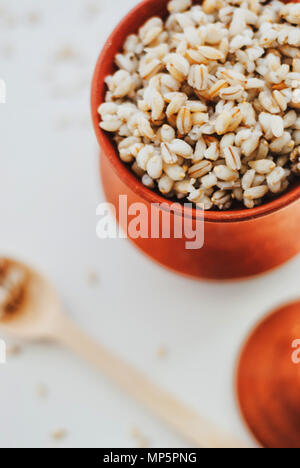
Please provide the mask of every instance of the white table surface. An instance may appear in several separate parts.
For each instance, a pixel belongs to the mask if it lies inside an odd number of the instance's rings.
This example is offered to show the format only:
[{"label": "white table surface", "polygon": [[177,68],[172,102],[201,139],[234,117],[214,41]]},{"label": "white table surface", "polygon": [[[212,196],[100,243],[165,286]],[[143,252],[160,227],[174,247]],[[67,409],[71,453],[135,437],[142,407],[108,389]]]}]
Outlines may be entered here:
[{"label": "white table surface", "polygon": [[[99,240],[96,236],[96,205],[103,200],[98,174],[98,151],[89,116],[89,88],[95,61],[108,34],[124,13],[138,2],[131,0],[0,0],[0,42],[1,76],[7,82],[7,103],[0,106],[1,129],[0,146],[1,169],[0,180],[1,252],[19,257],[42,269],[56,285],[72,318],[84,329],[112,350],[142,370],[152,379],[216,423],[249,443],[251,439],[238,416],[233,389],[233,377],[237,354],[243,340],[256,321],[275,306],[299,294],[300,257],[275,272],[253,280],[229,284],[220,284],[192,281],[165,271],[143,257],[125,240]],[[186,447],[185,443],[124,395],[107,380],[68,352],[53,345],[34,344],[23,346],[20,356],[9,356],[7,364],[0,366],[0,447],[135,447],[136,442],[130,433],[135,426],[149,441],[149,447]],[[59,63],[59,56],[66,47],[71,47],[78,55],[64,63]],[[61,428],[68,430],[68,437],[57,443],[49,436],[52,431]],[[41,382],[49,389],[47,398],[42,399],[36,393]],[[166,359],[157,359],[156,352],[161,345],[169,349]],[[91,286],[88,280],[90,271],[99,274],[99,284]]]}]

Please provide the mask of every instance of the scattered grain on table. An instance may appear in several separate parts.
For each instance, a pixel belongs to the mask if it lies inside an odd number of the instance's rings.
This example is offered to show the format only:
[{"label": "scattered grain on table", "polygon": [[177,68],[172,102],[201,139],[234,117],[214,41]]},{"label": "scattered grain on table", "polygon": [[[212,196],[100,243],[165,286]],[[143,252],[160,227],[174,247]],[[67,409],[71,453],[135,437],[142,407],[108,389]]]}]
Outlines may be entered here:
[{"label": "scattered grain on table", "polygon": [[164,359],[166,359],[169,353],[169,352],[166,346],[161,345],[161,346],[158,347],[156,351],[156,357],[161,360]]},{"label": "scattered grain on table", "polygon": [[57,441],[60,441],[66,438],[68,434],[67,430],[63,428],[60,428],[55,430],[50,433],[51,438]]}]

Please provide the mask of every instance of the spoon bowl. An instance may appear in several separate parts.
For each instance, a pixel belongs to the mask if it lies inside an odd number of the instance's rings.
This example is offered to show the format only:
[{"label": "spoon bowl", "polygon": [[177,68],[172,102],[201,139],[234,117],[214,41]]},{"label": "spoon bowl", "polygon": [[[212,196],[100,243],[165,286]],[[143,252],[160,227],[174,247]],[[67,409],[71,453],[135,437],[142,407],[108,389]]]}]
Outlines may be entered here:
[{"label": "spoon bowl", "polygon": [[21,262],[14,260],[9,260],[12,264],[26,272],[27,279],[26,281],[24,295],[21,302],[16,311],[6,314],[0,318],[0,326],[2,331],[19,339],[28,340],[34,340],[49,339],[53,338],[57,327],[57,323],[62,314],[62,306],[59,298],[54,288],[51,284],[42,274]]},{"label": "spoon bowl", "polygon": [[261,446],[265,448],[300,448],[300,364],[292,356],[298,354],[293,345],[300,339],[300,301],[296,300],[280,307],[262,320],[252,332],[245,344],[241,353],[237,369],[236,382],[236,388],[239,406],[243,417],[249,429]]}]

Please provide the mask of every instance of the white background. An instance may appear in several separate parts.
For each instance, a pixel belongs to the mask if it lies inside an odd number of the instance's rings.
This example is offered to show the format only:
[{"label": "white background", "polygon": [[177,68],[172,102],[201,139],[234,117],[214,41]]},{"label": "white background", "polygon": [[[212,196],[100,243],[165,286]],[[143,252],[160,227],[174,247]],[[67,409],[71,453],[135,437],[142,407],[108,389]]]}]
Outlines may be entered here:
[{"label": "white background", "polygon": [[[143,371],[162,386],[218,424],[247,442],[252,442],[239,417],[235,403],[233,384],[234,367],[240,346],[248,332],[258,319],[279,303],[293,298],[298,295],[300,262],[299,257],[284,267],[259,279],[229,284],[217,284],[188,280],[165,271],[144,258],[125,240],[100,241],[96,237],[96,206],[103,198],[98,173],[98,151],[89,116],[89,88],[96,59],[108,34],[129,8],[136,4],[136,0],[0,0],[0,46],[1,76],[7,81],[7,104],[0,106],[1,127],[0,142],[0,187],[1,249],[4,254],[12,254],[31,263],[46,273],[56,286],[72,318],[84,329],[108,347]],[[30,344],[23,347],[21,356],[9,357],[7,365],[0,365],[0,447],[43,447],[54,446],[81,447],[134,447],[136,443],[131,434],[132,427],[137,427],[148,440],[150,447],[185,447],[184,442],[124,395],[101,375],[56,345]],[[68,429],[68,437],[59,444],[52,440],[49,433],[60,428]],[[68,45],[79,55],[64,62],[59,61],[60,51]],[[42,399],[37,396],[37,387],[41,382],[48,387],[48,398]],[[168,356],[163,360],[157,358],[156,351],[161,344],[168,349]],[[89,272],[98,272],[99,284],[91,286],[88,280]]]}]

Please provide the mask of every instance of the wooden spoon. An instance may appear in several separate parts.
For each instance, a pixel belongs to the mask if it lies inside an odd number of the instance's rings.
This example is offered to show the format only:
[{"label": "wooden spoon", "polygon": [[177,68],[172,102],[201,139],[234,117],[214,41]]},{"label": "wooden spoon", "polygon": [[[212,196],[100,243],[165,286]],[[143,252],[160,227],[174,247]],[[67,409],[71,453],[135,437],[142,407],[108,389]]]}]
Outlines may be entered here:
[{"label": "wooden spoon", "polygon": [[13,261],[17,265],[27,271],[28,277],[24,298],[17,312],[7,315],[0,320],[1,331],[19,339],[32,340],[54,340],[64,345],[85,359],[114,381],[118,386],[175,430],[188,441],[198,447],[213,448],[240,448],[244,447],[238,440],[224,433],[193,410],[181,403],[128,364],[117,357],[87,336],[64,315],[62,304],[54,288],[42,275],[22,263]]},{"label": "wooden spoon", "polygon": [[300,301],[296,300],[280,307],[262,320],[252,332],[242,349],[237,369],[236,382],[237,395],[240,408],[245,421],[258,442],[265,448],[300,448],[300,363],[293,361],[293,355],[298,356],[297,345],[300,335]]}]

